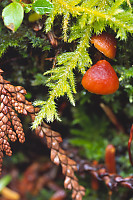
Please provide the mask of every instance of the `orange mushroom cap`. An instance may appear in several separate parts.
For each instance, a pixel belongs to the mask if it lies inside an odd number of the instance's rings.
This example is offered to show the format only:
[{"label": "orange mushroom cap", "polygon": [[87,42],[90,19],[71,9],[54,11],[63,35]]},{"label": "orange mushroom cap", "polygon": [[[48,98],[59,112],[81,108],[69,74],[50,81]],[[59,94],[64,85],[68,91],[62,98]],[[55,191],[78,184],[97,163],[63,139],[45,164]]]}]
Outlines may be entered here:
[{"label": "orange mushroom cap", "polygon": [[83,87],[87,90],[92,93],[103,95],[106,95],[114,93],[119,87],[119,81],[115,71],[114,70],[110,64],[110,63],[105,60],[101,60],[97,62],[97,63],[87,70],[83,77],[82,82]]},{"label": "orange mushroom cap", "polygon": [[116,40],[114,36],[106,32],[101,33],[103,34],[97,35],[93,35],[91,38],[91,43],[94,44],[95,48],[96,48],[101,52],[107,57],[113,59],[115,57],[116,53]]}]

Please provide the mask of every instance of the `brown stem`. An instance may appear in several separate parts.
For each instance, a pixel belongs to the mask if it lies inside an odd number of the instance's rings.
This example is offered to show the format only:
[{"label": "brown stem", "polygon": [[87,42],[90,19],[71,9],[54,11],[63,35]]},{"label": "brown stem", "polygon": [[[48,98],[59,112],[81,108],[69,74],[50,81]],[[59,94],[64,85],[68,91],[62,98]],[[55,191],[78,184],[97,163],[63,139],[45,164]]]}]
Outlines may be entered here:
[{"label": "brown stem", "polygon": [[124,127],[121,125],[115,115],[109,107],[103,103],[100,103],[100,106],[103,110],[109,119],[115,126],[119,132],[121,132],[125,133]]}]

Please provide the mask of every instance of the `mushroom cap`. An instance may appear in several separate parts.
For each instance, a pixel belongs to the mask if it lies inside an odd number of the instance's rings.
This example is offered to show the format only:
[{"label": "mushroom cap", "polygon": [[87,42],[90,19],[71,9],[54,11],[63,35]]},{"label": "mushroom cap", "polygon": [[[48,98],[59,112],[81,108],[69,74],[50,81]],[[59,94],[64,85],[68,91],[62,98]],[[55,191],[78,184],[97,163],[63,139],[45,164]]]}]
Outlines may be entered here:
[{"label": "mushroom cap", "polygon": [[115,71],[114,70],[110,64],[110,63],[105,60],[101,60],[97,62],[97,63],[87,70],[83,77],[82,82],[83,87],[87,90],[92,93],[103,95],[106,95],[114,93],[119,87],[119,81]]},{"label": "mushroom cap", "polygon": [[97,35],[93,35],[91,38],[91,43],[94,44],[95,48],[96,48],[101,52],[107,57],[113,59],[115,57],[116,53],[116,40],[114,36],[106,32],[102,32],[104,33]]}]

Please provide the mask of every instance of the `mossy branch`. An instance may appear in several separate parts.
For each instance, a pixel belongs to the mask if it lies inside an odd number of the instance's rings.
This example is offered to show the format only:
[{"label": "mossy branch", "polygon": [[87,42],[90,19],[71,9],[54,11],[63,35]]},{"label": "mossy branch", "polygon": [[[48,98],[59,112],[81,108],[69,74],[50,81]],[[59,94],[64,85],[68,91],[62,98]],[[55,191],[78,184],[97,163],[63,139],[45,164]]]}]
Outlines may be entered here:
[{"label": "mossy branch", "polygon": [[53,0],[54,7],[53,11],[49,16],[46,21],[46,26],[45,28],[46,32],[50,31],[56,17],[60,15],[62,18],[62,33],[64,41],[68,41],[70,43],[74,42],[76,46],[74,52],[69,52],[63,53],[57,57],[57,66],[54,68],[44,73],[44,74],[49,76],[46,83],[46,86],[49,87],[49,97],[47,101],[42,105],[41,110],[34,122],[33,125],[34,128],[44,119],[49,122],[55,119],[59,119],[56,108],[55,100],[62,96],[66,95],[71,103],[75,106],[74,95],[76,92],[76,85],[74,72],[75,68],[83,74],[86,72],[86,68],[90,66],[92,62],[89,54],[90,42],[89,44],[90,38],[94,33],[100,33],[108,27],[112,29],[117,33],[116,37],[122,39],[126,39],[128,32],[132,34],[133,32],[133,28],[132,24],[133,20],[133,14],[128,2],[125,0],[119,0],[115,1],[107,0],[104,1],[98,0],[93,1],[89,0],[85,1],[73,0],[74,1],[66,0]]},{"label": "mossy branch", "polygon": [[[55,16],[59,14],[63,14],[64,16],[64,13],[68,15],[68,13],[72,13],[70,14],[74,17],[82,16],[80,15],[86,14],[86,17],[90,17],[93,16],[94,23],[95,22],[101,20],[105,22],[105,27],[108,23],[108,25],[115,28],[112,29],[123,29],[123,32],[128,32],[133,33],[133,28],[132,24],[133,18],[132,10],[130,9],[127,11],[123,10],[121,6],[125,0],[118,0],[114,2],[112,0],[112,4],[111,6],[106,3],[101,7],[100,6],[100,1],[91,2],[90,0],[84,2],[79,5],[73,4],[69,1],[57,0],[53,1],[53,2],[55,6],[54,15]],[[50,26],[48,25],[50,24],[46,23],[46,30],[49,31]],[[122,39],[124,39],[125,35],[119,34],[121,35],[117,35]],[[48,21],[52,23],[54,21],[48,18]],[[68,23],[67,20],[65,21],[66,25]],[[53,14],[52,17],[53,19]],[[57,8],[57,12],[56,10]]]},{"label": "mossy branch", "polygon": [[50,90],[49,91],[49,97],[47,101],[42,103],[42,105],[40,105],[40,101],[35,103],[36,106],[41,106],[41,110],[35,119],[33,123],[33,128],[37,128],[38,123],[39,125],[44,118],[48,122],[54,121],[54,119],[60,120],[58,119],[60,119],[57,113],[55,99],[57,99],[62,96],[67,95],[69,99],[69,100],[74,107],[75,104],[74,95],[76,92],[76,85],[74,76],[75,76],[73,71],[78,65],[78,70],[82,72],[81,73],[85,74],[85,68],[89,65],[91,64],[91,60],[86,49],[89,45],[88,42],[89,36],[87,28],[84,33],[84,35],[76,49],[75,52],[70,52],[62,54],[57,57],[57,63],[58,67],[52,69],[44,73],[44,75],[49,75],[48,80],[47,78],[46,86],[48,86]]}]

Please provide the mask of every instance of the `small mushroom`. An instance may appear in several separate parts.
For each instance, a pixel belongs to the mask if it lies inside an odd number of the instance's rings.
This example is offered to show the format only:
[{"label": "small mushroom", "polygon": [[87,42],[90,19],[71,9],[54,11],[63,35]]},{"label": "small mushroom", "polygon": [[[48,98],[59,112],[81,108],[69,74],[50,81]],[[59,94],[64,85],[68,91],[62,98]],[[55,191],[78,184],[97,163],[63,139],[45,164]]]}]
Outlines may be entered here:
[{"label": "small mushroom", "polygon": [[87,70],[83,77],[82,82],[83,87],[87,90],[92,93],[103,95],[106,95],[114,93],[119,87],[119,81],[117,76],[116,73],[113,68],[110,64],[110,63],[105,60],[101,60],[97,62],[97,63]]},{"label": "small mushroom", "polygon": [[93,35],[91,38],[91,43],[94,44],[95,48],[96,48],[101,52],[107,57],[113,59],[115,57],[116,53],[116,41],[115,37],[111,34],[106,32],[102,32],[104,33],[97,35]]},{"label": "small mushroom", "polygon": [[108,144],[105,151],[105,162],[108,172],[111,173],[115,174],[116,172],[116,168],[115,153],[115,148],[112,144]]}]

